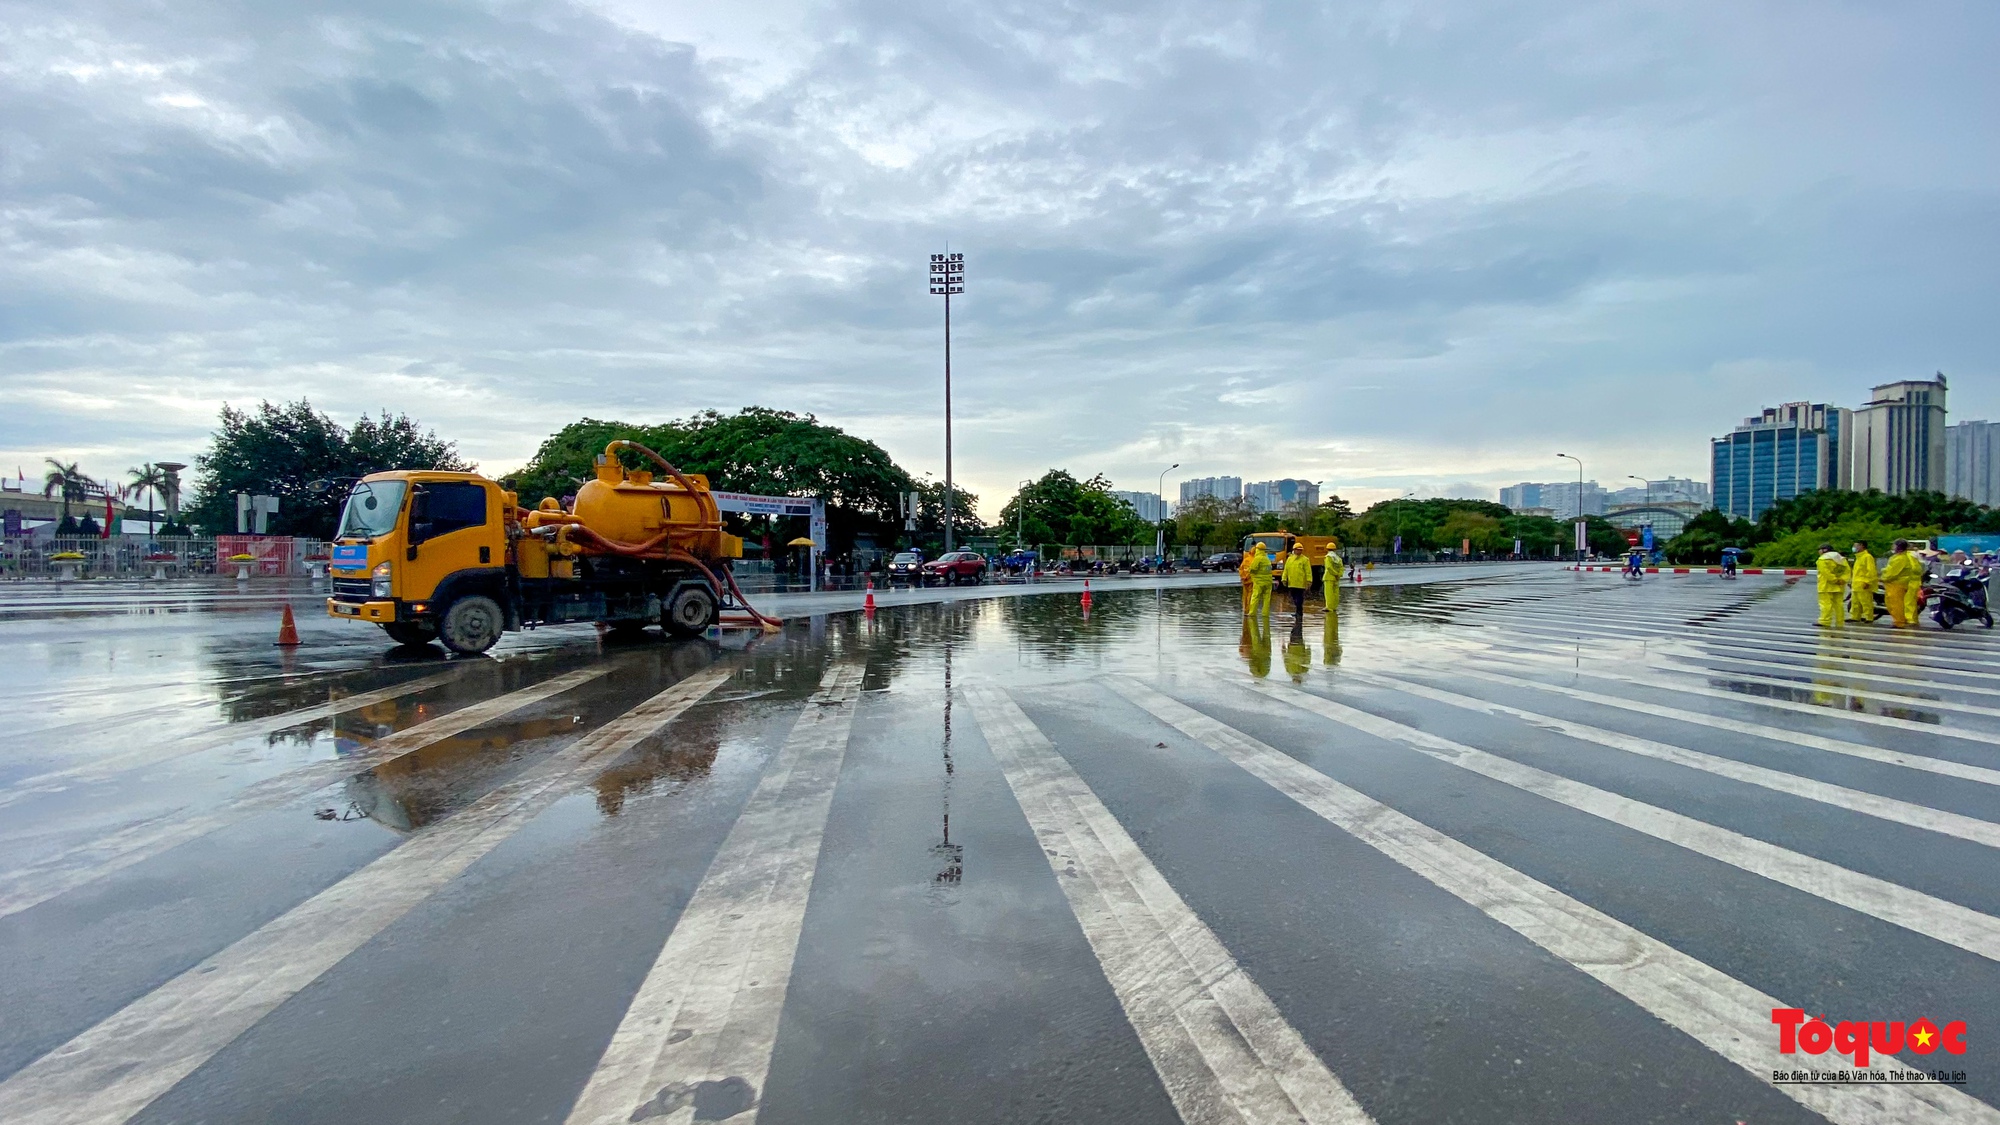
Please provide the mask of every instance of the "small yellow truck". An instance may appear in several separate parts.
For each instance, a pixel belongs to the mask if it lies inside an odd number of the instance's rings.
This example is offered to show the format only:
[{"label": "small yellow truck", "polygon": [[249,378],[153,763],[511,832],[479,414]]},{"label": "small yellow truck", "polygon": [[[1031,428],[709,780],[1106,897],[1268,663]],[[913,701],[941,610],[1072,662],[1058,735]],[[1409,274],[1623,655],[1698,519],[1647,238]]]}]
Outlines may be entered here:
[{"label": "small yellow truck", "polygon": [[[344,509],[331,553],[332,596],[326,601],[329,616],[380,625],[398,644],[423,644],[435,639],[461,655],[485,652],[504,632],[566,622],[597,622],[627,632],[658,624],[677,637],[699,635],[716,622],[731,593],[741,602],[728,563],[742,555],[742,540],[723,530],[721,515],[704,476],[680,472],[656,453],[635,443],[614,440],[595,461],[595,478],[582,484],[569,509],[551,497],[529,510],[498,483],[475,473],[403,470],[372,474],[356,482]],[[661,473],[625,469],[617,454],[628,448],[658,464]]]}]

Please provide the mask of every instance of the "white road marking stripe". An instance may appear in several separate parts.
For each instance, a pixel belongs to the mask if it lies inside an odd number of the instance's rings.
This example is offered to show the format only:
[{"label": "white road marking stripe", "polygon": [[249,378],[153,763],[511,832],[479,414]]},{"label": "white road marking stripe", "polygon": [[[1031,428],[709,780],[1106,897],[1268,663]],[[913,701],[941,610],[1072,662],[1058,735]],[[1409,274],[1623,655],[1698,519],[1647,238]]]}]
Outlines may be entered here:
[{"label": "white road marking stripe", "polygon": [[[1906,719],[1837,709],[1793,701],[1685,683],[1669,677],[1566,667],[1568,675],[1631,685],[1739,703],[1802,715],[1817,715],[1822,719],[1837,719],[1870,727],[1887,727],[1891,730],[1965,741],[1989,748],[1997,737],[1986,731],[1973,731],[1964,727],[1948,727]],[[1839,695],[1855,695],[1850,690]]]},{"label": "white road marking stripe", "polygon": [[995,689],[980,687],[966,692],[978,722],[1135,1031],[1181,1116],[1190,1125],[1215,1123],[1370,1122],[1370,1118],[1200,918],[1182,900],[1128,834],[1010,697]]},{"label": "white road marking stripe", "polygon": [[[1800,656],[1866,660],[1912,670],[1937,669],[1947,674],[1987,680],[2000,679],[1999,675],[1973,662],[1982,658],[1954,644],[1951,648],[1923,643],[1905,645],[1900,638],[1909,636],[1881,628],[1878,635],[1866,633],[1856,640],[1826,632],[1816,632],[1791,641],[1760,628],[1718,627],[1708,623],[1690,624],[1683,620],[1631,620],[1601,613],[1592,605],[1588,621],[1574,614],[1516,609],[1451,619],[1485,627],[1517,629],[1553,637],[1593,636],[1636,640],[1654,637],[1707,646],[1759,652],[1774,651]],[[1869,627],[1855,626],[1857,632]]]},{"label": "white road marking stripe", "polygon": [[761,1103],[832,798],[846,750],[865,665],[853,660],[829,669],[706,871],[566,1120],[572,1125],[609,1125],[641,1120],[686,1121],[699,1109],[704,1120],[754,1120]]},{"label": "white road marking stripe", "polygon": [[1314,713],[1385,740],[1396,742],[1433,758],[1614,823],[1803,892],[1993,960],[2000,961],[2000,918],[1680,814],[1405,726],[1299,689],[1282,689],[1265,683],[1246,683],[1248,690]]},{"label": "white road marking stripe", "polygon": [[[1642,666],[1654,669],[1654,674],[1627,673],[1639,681],[1679,690],[1682,683],[1672,677],[1714,677],[1799,691],[1835,694],[1888,706],[2000,718],[2000,708],[1933,698],[1846,683],[1837,683],[1706,667],[1704,659],[1772,670],[1791,671],[1803,676],[1837,679],[1890,679],[1914,685],[1917,681],[1848,672],[1840,669],[1819,669],[1804,665],[1786,665],[1735,658],[1694,655],[1675,652],[1665,643],[1648,646],[1664,657],[1693,667],[1663,667],[1642,661]],[[1540,642],[1516,642],[1552,653],[1555,647]],[[1978,690],[1931,684],[1925,686],[1938,690]],[[1763,697],[1731,692],[1731,696],[1762,701]],[[1941,729],[1934,724],[1924,723],[1919,725],[1932,732]],[[1813,704],[1815,711],[1828,710]]]},{"label": "white road marking stripe", "polygon": [[[1796,1057],[1779,1056],[1770,1010],[1790,1006],[1326,776],[1270,746],[1136,682],[1117,677],[1110,685],[1134,704],[1210,748],[1341,829],[1589,975],[1673,1027],[1769,1084],[1774,1069],[1791,1069]],[[1864,1085],[1782,1085],[1775,1088],[1840,1125],[2000,1123],[2000,1112],[1948,1086]],[[1896,1058],[1876,1055],[1873,1068],[1909,1068]]]},{"label": "white road marking stripe", "polygon": [[487,854],[596,770],[657,731],[730,677],[727,669],[711,668],[689,676],[505,783],[433,828],[422,830],[394,849],[0,1082],[0,1120],[13,1125],[121,1125],[277,1007]]},{"label": "white road marking stripe", "polygon": [[1888,750],[1874,746],[1784,729],[1560,685],[1516,675],[1484,671],[1456,664],[1443,672],[1516,688],[1526,688],[1611,707],[1792,745],[1809,747],[1843,755],[1993,785],[2000,785],[2000,771],[1949,760]]},{"label": "white road marking stripe", "polygon": [[344,697],[321,704],[244,722],[219,724],[187,735],[178,746],[165,749],[150,743],[107,757],[19,779],[0,792],[0,808],[35,793],[57,791],[71,785],[104,780],[130,770],[188,756],[245,739],[266,736],[273,733],[429,689],[458,679],[462,672],[454,670]]},{"label": "white road marking stripe", "polygon": [[608,674],[615,665],[605,663],[571,672],[522,689],[456,710],[385,737],[364,752],[312,762],[253,784],[213,808],[192,814],[178,810],[128,827],[35,864],[0,874],[0,917],[11,915],[196,839],[255,812],[280,807],[324,787]]},{"label": "white road marking stripe", "polygon": [[1371,674],[1343,668],[1341,677],[1468,710],[1507,716],[1568,737],[1691,768],[1887,820],[2000,849],[2000,824],[1849,788],[1653,740],[1599,728],[1440,689],[1408,678],[1408,673]]}]

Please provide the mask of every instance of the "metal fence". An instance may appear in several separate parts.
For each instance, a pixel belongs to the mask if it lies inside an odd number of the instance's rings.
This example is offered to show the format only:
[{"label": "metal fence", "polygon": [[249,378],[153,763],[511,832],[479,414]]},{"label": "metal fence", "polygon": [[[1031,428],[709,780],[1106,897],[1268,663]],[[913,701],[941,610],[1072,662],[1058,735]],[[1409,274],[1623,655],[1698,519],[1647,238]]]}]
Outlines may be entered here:
[{"label": "metal fence", "polygon": [[[329,549],[325,541],[271,536],[174,537],[149,538],[119,534],[108,538],[88,537],[18,538],[0,539],[0,579],[63,578],[79,580],[101,578],[178,578],[208,576],[234,577],[243,570],[256,577],[287,577],[323,573]],[[245,553],[251,556],[246,562],[236,558]]]}]

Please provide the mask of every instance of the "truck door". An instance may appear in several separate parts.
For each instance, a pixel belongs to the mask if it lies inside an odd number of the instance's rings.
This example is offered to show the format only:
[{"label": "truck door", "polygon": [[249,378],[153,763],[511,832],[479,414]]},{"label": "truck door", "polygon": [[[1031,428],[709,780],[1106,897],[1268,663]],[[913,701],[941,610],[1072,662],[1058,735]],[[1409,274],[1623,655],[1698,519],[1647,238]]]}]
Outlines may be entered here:
[{"label": "truck door", "polygon": [[499,508],[500,494],[497,488],[480,482],[422,482],[411,502],[409,552],[396,565],[403,575],[397,590],[404,601],[424,601],[432,597],[440,581],[456,571],[504,567],[504,529]]}]

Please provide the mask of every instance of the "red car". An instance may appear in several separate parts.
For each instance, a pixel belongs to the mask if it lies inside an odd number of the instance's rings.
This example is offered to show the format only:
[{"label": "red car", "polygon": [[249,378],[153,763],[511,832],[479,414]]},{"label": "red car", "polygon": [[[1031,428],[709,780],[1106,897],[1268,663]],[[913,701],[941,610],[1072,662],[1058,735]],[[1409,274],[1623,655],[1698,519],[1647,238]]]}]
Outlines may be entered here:
[{"label": "red car", "polygon": [[987,567],[986,559],[974,551],[956,551],[944,555],[923,565],[923,574],[926,582],[937,580],[946,585],[968,582],[976,584],[982,581]]}]

